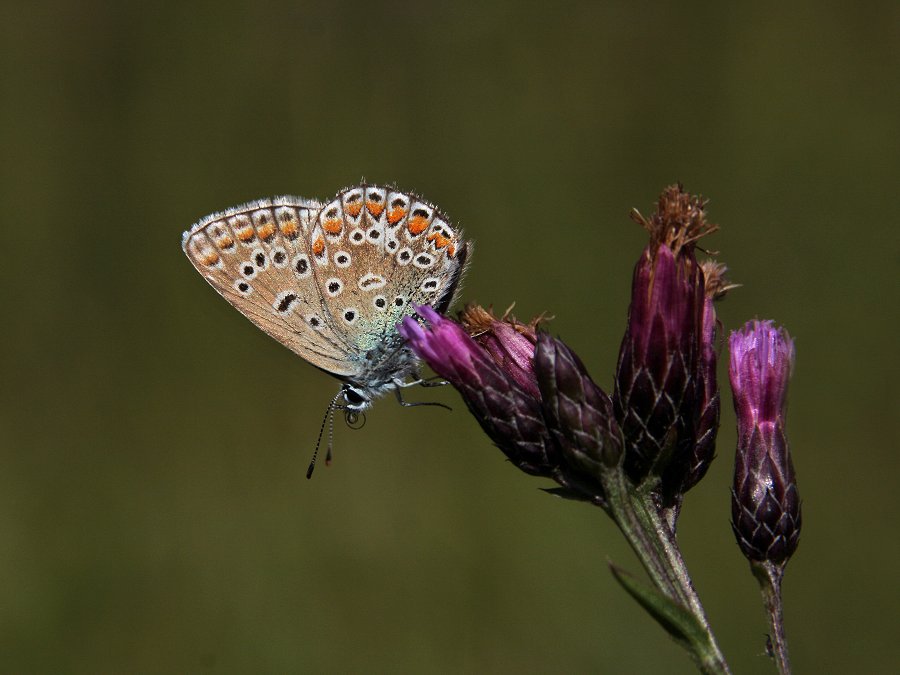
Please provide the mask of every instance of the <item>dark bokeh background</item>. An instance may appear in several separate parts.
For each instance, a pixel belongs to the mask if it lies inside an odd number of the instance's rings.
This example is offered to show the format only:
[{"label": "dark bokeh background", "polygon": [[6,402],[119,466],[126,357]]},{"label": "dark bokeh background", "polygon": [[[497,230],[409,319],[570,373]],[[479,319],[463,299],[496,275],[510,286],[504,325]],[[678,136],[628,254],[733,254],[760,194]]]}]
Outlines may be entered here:
[{"label": "dark bokeh background", "polygon": [[[378,402],[363,431],[338,430],[336,463],[307,483],[303,476],[321,416],[336,384],[261,333],[217,296],[181,255],[181,232],[206,213],[261,196],[284,193],[326,197],[361,178],[416,190],[442,206],[478,244],[463,296],[503,308],[515,300],[522,319],[546,310],[556,315],[551,328],[579,351],[603,386],[609,386],[627,306],[631,269],[645,236],[626,216],[634,205],[647,212],[660,189],[676,180],[712,198],[709,214],[723,229],[709,241],[742,285],[719,309],[729,330],[755,316],[773,318],[797,337],[789,426],[804,503],[805,530],[785,584],[787,624],[797,673],[893,672],[898,661],[897,331],[900,39],[898,4],[887,1],[730,7],[730,3],[476,4],[464,9],[429,3],[152,3],[37,3],[0,9],[0,203],[2,207],[4,315],[0,359],[0,669],[7,672],[532,672],[690,673],[690,662],[612,581],[606,560],[639,569],[610,522],[597,510],[548,497],[493,449],[451,390],[412,393],[456,405],[453,413]],[[737,673],[772,673],[762,653],[766,626],[757,590],[727,525],[734,417],[727,397],[718,458],[706,480],[689,495],[681,523],[682,546],[725,652]]]}]

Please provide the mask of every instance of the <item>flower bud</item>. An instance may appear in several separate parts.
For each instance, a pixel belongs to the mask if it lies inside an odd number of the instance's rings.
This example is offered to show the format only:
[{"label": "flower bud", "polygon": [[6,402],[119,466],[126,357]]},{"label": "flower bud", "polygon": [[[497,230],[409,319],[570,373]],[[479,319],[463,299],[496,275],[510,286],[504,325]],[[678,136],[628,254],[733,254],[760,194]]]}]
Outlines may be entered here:
[{"label": "flower bud", "polygon": [[785,432],[787,387],[794,360],[794,345],[787,332],[774,326],[771,321],[750,321],[742,330],[733,332],[730,337],[730,378],[737,420],[738,436],[732,504],[732,523],[737,542],[745,556],[752,561],[765,561],[783,566],[798,547],[801,522],[801,507],[792,460]]},{"label": "flower bud", "polygon": [[547,334],[541,334],[538,338],[535,360],[535,366],[548,425],[556,434],[564,456],[573,467],[599,482],[601,473],[618,465],[622,456],[621,435],[612,413],[612,404],[607,394],[594,383],[580,359],[567,345]]},{"label": "flower bud", "polygon": [[719,425],[720,407],[720,396],[716,377],[718,353],[717,334],[718,325],[714,303],[722,298],[731,287],[725,279],[726,266],[714,261],[705,261],[701,266],[704,278],[704,298],[700,328],[698,335],[698,358],[696,370],[694,397],[694,424],[693,428],[694,442],[684,460],[673,465],[664,477],[664,482],[669,483],[669,491],[682,495],[692,488],[704,477],[715,455],[715,443]]},{"label": "flower bud", "polygon": [[[656,213],[647,220],[634,212],[633,217],[650,232],[650,240],[635,267],[627,327],[620,350],[613,395],[614,412],[625,439],[625,469],[635,483],[661,477],[668,466],[678,466],[677,474],[684,476],[684,466],[694,447],[694,427],[696,420],[695,389],[700,359],[700,337],[703,333],[704,277],[694,253],[696,241],[717,228],[706,222],[703,201],[684,192],[681,186],[670,186],[659,198]],[[680,480],[663,481],[663,504],[679,499]]]}]

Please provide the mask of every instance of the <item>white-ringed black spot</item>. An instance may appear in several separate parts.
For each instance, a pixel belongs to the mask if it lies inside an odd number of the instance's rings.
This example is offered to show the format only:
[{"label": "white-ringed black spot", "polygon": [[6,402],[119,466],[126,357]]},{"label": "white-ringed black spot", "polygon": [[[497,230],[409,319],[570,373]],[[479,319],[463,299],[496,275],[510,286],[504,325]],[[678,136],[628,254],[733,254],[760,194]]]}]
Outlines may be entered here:
[{"label": "white-ringed black spot", "polygon": [[396,249],[398,245],[398,244],[397,240],[392,239],[388,241],[387,245],[388,249],[392,251]]},{"label": "white-ringed black spot", "polygon": [[295,275],[299,278],[305,278],[311,274],[309,260],[306,254],[298,254],[294,259],[292,264]]},{"label": "white-ringed black spot", "polygon": [[293,292],[288,291],[281,294],[277,297],[273,305],[278,312],[282,314],[286,314],[290,313],[292,304],[296,301],[298,296]]},{"label": "white-ringed black spot", "polygon": [[361,243],[364,239],[364,235],[362,231],[356,228],[350,235],[350,239],[353,243],[357,244]]},{"label": "white-ringed black spot", "polygon": [[315,330],[319,330],[323,327],[323,323],[319,316],[313,315],[307,315],[305,318],[306,321],[311,328]]},{"label": "white-ringed black spot", "polygon": [[249,296],[253,291],[253,289],[251,285],[244,281],[239,280],[234,284],[234,288],[236,289],[239,294],[245,297]]},{"label": "white-ringed black spot", "polygon": [[405,265],[409,263],[412,259],[413,254],[410,248],[404,246],[397,254],[397,260],[400,265]]},{"label": "white-ringed black spot", "polygon": [[386,280],[381,276],[371,273],[367,273],[359,278],[358,283],[359,288],[364,291],[372,291],[384,287],[386,284]]},{"label": "white-ringed black spot", "polygon": [[287,253],[282,249],[276,249],[272,254],[272,258],[273,262],[276,267],[280,268],[284,267],[287,259]]},{"label": "white-ringed black spot", "polygon": [[254,256],[254,261],[257,267],[261,268],[261,269],[265,267],[266,263],[266,255],[262,252],[257,252]]},{"label": "white-ringed black spot", "polygon": [[399,295],[395,297],[394,302],[395,306],[399,307],[403,307],[406,303],[406,301],[404,297]]},{"label": "white-ringed black spot", "polygon": [[429,292],[433,292],[438,288],[439,280],[435,278],[428,278],[422,283],[421,287],[423,291]]},{"label": "white-ringed black spot", "polygon": [[337,207],[332,207],[332,208],[328,210],[325,214],[326,218],[331,219],[336,219],[338,214]]},{"label": "white-ringed black spot", "polygon": [[352,324],[356,320],[357,316],[357,311],[353,308],[349,308],[344,311],[343,318],[348,324]]},{"label": "white-ringed black spot", "polygon": [[335,253],[334,258],[335,263],[338,267],[343,268],[349,267],[352,261],[350,254],[344,251],[339,251]]},{"label": "white-ringed black spot", "polygon": [[369,239],[374,241],[379,239],[381,234],[380,230],[376,229],[371,229],[368,233],[368,237]]},{"label": "white-ringed black spot", "polygon": [[329,296],[334,297],[340,294],[343,287],[343,283],[339,279],[335,278],[331,278],[326,281],[326,291]]},{"label": "white-ringed black spot", "polygon": [[414,265],[421,268],[427,268],[434,264],[435,259],[432,255],[428,254],[420,254],[415,258]]},{"label": "white-ringed black spot", "polygon": [[245,277],[249,279],[254,277],[256,273],[256,268],[248,262],[242,265],[241,272]]},{"label": "white-ringed black spot", "polygon": [[384,296],[379,295],[374,298],[373,303],[376,308],[382,310],[386,307],[387,302]]}]

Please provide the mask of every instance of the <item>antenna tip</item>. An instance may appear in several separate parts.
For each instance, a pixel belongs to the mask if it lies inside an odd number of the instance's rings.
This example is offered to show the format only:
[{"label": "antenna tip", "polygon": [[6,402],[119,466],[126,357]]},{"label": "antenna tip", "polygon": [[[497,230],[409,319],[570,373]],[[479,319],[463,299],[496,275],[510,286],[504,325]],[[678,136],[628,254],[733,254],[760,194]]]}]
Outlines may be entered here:
[{"label": "antenna tip", "polygon": [[306,477],[307,479],[311,479],[315,466],[315,462],[311,462],[306,473]]}]

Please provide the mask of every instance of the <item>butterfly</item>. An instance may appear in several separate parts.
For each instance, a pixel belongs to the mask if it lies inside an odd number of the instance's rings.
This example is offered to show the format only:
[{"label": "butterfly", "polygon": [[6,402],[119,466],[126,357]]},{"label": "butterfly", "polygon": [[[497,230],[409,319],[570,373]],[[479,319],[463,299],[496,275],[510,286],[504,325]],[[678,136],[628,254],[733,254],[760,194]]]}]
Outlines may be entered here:
[{"label": "butterfly", "polygon": [[259,328],[317,368],[337,378],[342,384],[330,407],[346,410],[350,423],[378,397],[393,390],[401,402],[400,387],[423,383],[417,376],[409,383],[405,379],[417,373],[418,361],[395,328],[405,315],[416,317],[414,306],[429,305],[443,315],[453,302],[465,270],[470,246],[437,207],[412,193],[365,183],[342,190],[329,202],[290,196],[255,201],[204,217],[183,234],[182,248],[193,265],[215,290]]}]

